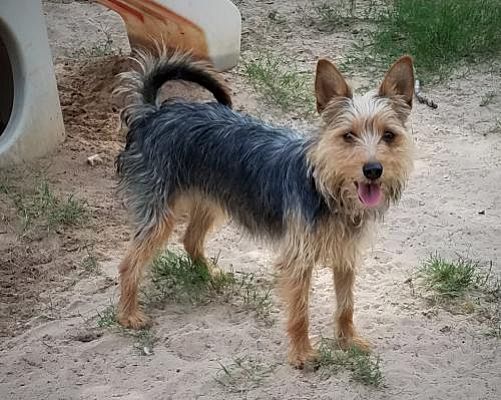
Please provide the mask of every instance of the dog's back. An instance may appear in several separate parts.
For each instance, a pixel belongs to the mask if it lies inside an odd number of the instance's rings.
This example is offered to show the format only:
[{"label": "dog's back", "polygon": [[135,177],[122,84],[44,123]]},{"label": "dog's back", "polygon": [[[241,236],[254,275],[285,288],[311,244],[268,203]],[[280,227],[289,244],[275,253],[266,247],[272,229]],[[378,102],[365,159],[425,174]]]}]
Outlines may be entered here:
[{"label": "dog's back", "polygon": [[[233,111],[227,88],[215,72],[204,63],[192,60],[189,56],[176,54],[160,58],[142,56],[141,71],[130,72],[124,75],[125,86],[120,90],[128,95],[128,104],[122,113],[122,118],[128,129],[126,147],[116,160],[121,180],[120,186],[139,221],[145,223],[186,193],[204,196],[221,207],[224,211],[255,235],[280,236],[284,231],[286,222],[293,212],[310,225],[325,211],[325,205],[315,186],[306,158],[309,141],[299,134],[284,128],[272,127],[258,120]],[[218,102],[202,103],[171,100],[157,106],[155,95],[164,82],[173,79],[186,79],[201,85],[213,93]]]},{"label": "dog's back", "polygon": [[279,236],[283,233],[285,221],[292,211],[302,213],[302,217],[312,223],[324,209],[324,204],[316,189],[307,164],[306,153],[309,143],[305,138],[298,134],[285,129],[272,127],[250,117],[243,116],[218,103],[168,102],[130,128],[127,148],[120,156],[120,168],[123,184],[144,199],[147,194],[150,202],[160,202],[159,206],[163,207],[175,197],[187,192],[200,194],[221,205],[224,210],[255,235]]}]

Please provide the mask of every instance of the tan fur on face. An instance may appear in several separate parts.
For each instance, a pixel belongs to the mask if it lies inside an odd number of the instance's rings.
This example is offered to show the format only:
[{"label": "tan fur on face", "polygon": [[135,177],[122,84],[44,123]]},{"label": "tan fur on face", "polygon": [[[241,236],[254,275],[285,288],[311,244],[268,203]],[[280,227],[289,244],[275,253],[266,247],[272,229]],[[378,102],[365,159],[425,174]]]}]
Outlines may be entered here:
[{"label": "tan fur on face", "polygon": [[[391,67],[377,93],[369,93],[363,96],[352,96],[349,87],[337,70],[325,66],[325,59],[317,68],[318,74],[337,74],[329,83],[334,86],[341,86],[341,89],[328,88],[329,82],[324,79],[316,98],[323,104],[322,113],[324,124],[322,131],[309,154],[316,181],[323,193],[348,214],[357,215],[372,215],[381,214],[391,202],[399,199],[412,168],[413,160],[413,143],[405,125],[412,102],[413,79],[412,66],[408,57],[404,57]],[[355,183],[365,181],[363,174],[364,163],[379,161],[383,166],[383,174],[379,181],[384,194],[384,201],[379,210],[365,210],[359,202]],[[389,144],[382,137],[388,130],[395,135],[395,139]],[[350,143],[343,137],[348,133],[352,134],[353,139]],[[326,92],[333,95],[325,105]]]},{"label": "tan fur on face", "polygon": [[[301,224],[301,218],[290,217],[288,233],[281,245],[281,258],[278,264],[281,273],[282,291],[288,307],[288,330],[290,341],[289,361],[299,367],[316,356],[308,339],[308,301],[312,267],[320,262],[332,267],[337,300],[336,321],[336,333],[340,344],[344,349],[354,345],[363,350],[369,350],[369,344],[358,336],[353,322],[355,277],[365,240],[370,232],[372,221],[383,213],[392,201],[398,200],[412,168],[413,144],[405,125],[412,104],[413,76],[411,59],[403,56],[387,73],[378,93],[355,97],[339,71],[325,59],[318,62],[316,85],[318,110],[322,113],[324,125],[319,136],[310,149],[309,157],[316,184],[329,203],[331,214],[312,230]],[[385,197],[382,207],[375,209],[364,209],[359,200],[355,182],[364,182],[363,169],[364,164],[378,160],[383,166],[383,174],[379,180]],[[391,142],[382,139],[386,131],[391,131],[395,136]],[[345,133],[351,133],[353,140],[344,139]]]}]

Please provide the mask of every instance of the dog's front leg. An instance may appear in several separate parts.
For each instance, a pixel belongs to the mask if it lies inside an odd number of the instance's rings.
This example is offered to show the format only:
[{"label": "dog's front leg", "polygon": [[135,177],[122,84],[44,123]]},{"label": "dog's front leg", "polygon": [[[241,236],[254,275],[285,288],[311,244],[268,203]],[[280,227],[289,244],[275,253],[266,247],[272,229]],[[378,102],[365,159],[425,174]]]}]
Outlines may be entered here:
[{"label": "dog's front leg", "polygon": [[342,262],[333,267],[334,282],[337,302],[337,308],[335,317],[336,321],[336,333],[340,347],[347,349],[353,346],[358,348],[363,351],[370,351],[369,343],[360,337],[358,335],[354,326],[353,318],[354,306],[354,288],[356,272],[356,266],[350,263]]},{"label": "dog's front leg", "polygon": [[287,330],[290,342],[288,359],[291,364],[297,368],[303,368],[306,363],[315,359],[316,353],[311,345],[308,333],[309,327],[309,294],[311,282],[312,266],[299,265],[294,262],[287,260],[278,263],[278,268],[280,275],[280,288],[282,296],[287,307]]}]

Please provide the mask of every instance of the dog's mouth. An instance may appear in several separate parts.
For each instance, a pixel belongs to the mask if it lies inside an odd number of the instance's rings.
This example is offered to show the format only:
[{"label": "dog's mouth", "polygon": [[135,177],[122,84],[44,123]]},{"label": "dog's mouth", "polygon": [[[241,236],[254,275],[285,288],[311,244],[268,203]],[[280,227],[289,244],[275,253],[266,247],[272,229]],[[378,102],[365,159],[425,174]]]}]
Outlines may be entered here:
[{"label": "dog's mouth", "polygon": [[359,199],[363,205],[369,208],[373,208],[378,206],[381,202],[383,195],[380,184],[378,183],[355,182]]}]

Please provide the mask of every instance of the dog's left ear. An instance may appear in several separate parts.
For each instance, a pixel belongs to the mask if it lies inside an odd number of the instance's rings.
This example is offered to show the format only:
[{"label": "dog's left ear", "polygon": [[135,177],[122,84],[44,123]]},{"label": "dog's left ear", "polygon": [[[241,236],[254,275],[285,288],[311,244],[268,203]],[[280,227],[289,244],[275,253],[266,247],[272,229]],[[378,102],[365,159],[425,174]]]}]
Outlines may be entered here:
[{"label": "dog's left ear", "polygon": [[412,108],[412,104],[414,92],[414,79],[413,62],[411,56],[403,56],[395,62],[386,74],[379,89],[379,95],[385,97],[401,96],[408,105]]},{"label": "dog's left ear", "polygon": [[352,97],[352,93],[351,89],[344,78],[335,66],[335,65],[326,59],[320,59],[317,64],[315,82],[315,92],[317,103],[317,109],[320,114],[324,110],[330,100],[335,97],[343,97],[350,98]]}]

